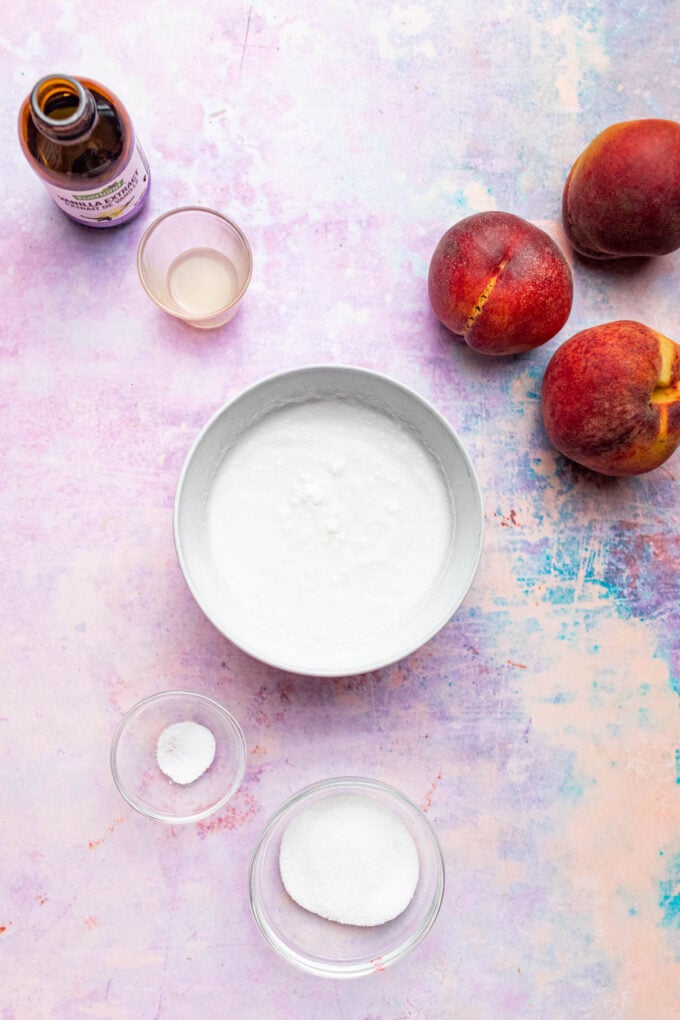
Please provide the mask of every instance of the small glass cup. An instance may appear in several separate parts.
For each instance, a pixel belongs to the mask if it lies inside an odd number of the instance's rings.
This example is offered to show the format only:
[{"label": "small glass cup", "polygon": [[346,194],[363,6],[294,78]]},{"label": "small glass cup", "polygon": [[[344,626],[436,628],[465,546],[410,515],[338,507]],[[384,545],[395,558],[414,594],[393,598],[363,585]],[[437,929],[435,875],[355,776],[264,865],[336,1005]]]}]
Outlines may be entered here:
[{"label": "small glass cup", "polygon": [[[165,691],[145,698],[130,709],[118,724],[111,743],[110,762],[114,781],[122,797],[139,813],[149,818],[175,825],[197,822],[222,808],[237,791],[244,775],[246,763],[245,739],[239,723],[225,707],[205,695],[186,691]],[[215,757],[208,769],[192,783],[185,785],[174,782],[160,770],[156,756],[157,740],[167,726],[191,720],[208,728],[215,738]]]},{"label": "small glass cup", "polygon": [[252,275],[252,252],[247,239],[239,227],[218,211],[192,205],[168,211],[155,220],[146,230],[138,246],[137,265],[140,280],[147,294],[161,310],[195,327],[206,329],[218,327],[231,320],[236,313],[247,289]]}]

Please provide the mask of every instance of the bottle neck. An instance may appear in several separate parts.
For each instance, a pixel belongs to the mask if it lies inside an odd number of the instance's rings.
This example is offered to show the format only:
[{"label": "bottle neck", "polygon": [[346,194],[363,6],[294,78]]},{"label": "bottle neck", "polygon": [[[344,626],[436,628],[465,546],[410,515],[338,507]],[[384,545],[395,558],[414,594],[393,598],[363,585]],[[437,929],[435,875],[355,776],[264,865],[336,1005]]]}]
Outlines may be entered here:
[{"label": "bottle neck", "polygon": [[92,127],[96,114],[96,104],[93,96],[80,82],[73,78],[61,75],[51,75],[42,79],[35,85],[30,98],[31,113],[38,129],[45,135],[56,141],[63,141],[79,137]]}]

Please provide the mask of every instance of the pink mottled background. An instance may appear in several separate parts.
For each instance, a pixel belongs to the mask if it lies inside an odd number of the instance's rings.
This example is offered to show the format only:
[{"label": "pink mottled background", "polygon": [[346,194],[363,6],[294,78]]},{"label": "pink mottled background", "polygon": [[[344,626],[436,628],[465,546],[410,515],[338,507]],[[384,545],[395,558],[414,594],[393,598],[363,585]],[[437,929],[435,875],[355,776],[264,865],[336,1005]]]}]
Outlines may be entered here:
[{"label": "pink mottled background", "polygon": [[[604,481],[552,452],[539,419],[540,381],[551,352],[573,331],[613,318],[635,318],[680,339],[680,252],[639,267],[573,265],[577,297],[563,334],[530,355],[492,361],[473,354],[437,325],[426,297],[427,264],[437,240],[456,219],[481,209],[505,209],[537,222],[564,243],[558,218],[563,181],[573,160],[593,135],[613,121],[644,116],[680,117],[676,4],[605,0],[596,6],[555,0],[289,3],[83,3],[28,0],[5,8],[0,36],[4,81],[0,238],[3,668],[1,701],[0,1016],[3,1020],[184,1020],[189,1017],[516,1020],[674,1020],[680,1013],[679,456],[649,476]],[[387,373],[431,400],[461,434],[477,466],[486,501],[486,543],[480,571],[463,607],[437,637],[406,661],[366,677],[325,681],[286,675],[252,661],[219,635],[194,605],[176,563],[170,518],[178,473],[195,434],[217,407],[247,384],[280,369],[321,361],[362,365]],[[399,966],[370,978],[342,984],[309,977],[287,966],[266,946],[249,914],[248,859],[266,819],[290,793],[315,780],[345,773],[377,777],[397,786],[423,807],[439,833],[448,869],[443,911],[427,940]],[[143,216],[119,231],[87,232],[62,218],[21,156],[14,129],[19,104],[37,79],[52,70],[98,78],[124,98],[151,164],[154,188]],[[145,694],[184,686],[223,700],[243,724],[249,752],[245,781],[228,809],[200,825],[171,829],[129,811],[113,786],[107,761],[110,738],[122,714]],[[243,226],[254,248],[255,273],[245,305],[230,327],[203,335],[165,317],[148,302],[136,279],[135,250],[144,226],[161,211],[186,202],[221,208]]]}]

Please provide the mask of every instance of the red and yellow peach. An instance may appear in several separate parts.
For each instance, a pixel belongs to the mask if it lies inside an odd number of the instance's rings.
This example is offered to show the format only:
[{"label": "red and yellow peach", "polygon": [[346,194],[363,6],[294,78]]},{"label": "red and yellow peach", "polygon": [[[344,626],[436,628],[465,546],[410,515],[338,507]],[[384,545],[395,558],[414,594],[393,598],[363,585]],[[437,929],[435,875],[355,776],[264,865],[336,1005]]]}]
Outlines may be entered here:
[{"label": "red and yellow peach", "polygon": [[615,476],[634,475],[652,470],[666,461],[680,444],[680,345],[650,327],[635,321],[619,320],[588,328],[574,335],[557,349],[548,363],[542,386],[542,411],[548,437],[559,451],[576,462],[602,474]]},{"label": "red and yellow peach", "polygon": [[431,259],[428,278],[429,297],[435,315],[452,332],[463,337],[470,347],[483,354],[502,355],[521,353],[537,347],[552,338],[564,325],[570,313],[573,296],[573,283],[570,268],[558,246],[547,233],[525,220],[510,213],[492,211],[471,215],[452,226],[441,238]]},{"label": "red and yellow peach", "polygon": [[563,193],[563,224],[569,242],[580,254],[597,259],[607,259],[630,256],[656,256],[669,253],[680,247],[680,124],[670,120],[650,118],[613,124],[597,135],[575,161],[568,176]]}]

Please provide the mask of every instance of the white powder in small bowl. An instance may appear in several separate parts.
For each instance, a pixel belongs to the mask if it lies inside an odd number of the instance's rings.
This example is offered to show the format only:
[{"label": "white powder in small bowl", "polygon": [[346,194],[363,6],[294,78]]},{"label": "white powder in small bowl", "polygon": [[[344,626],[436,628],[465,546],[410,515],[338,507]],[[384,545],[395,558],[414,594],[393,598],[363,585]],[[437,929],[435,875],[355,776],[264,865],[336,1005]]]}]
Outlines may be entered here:
[{"label": "white powder in small bowl", "polygon": [[214,760],[216,749],[215,737],[207,727],[193,721],[184,721],[167,726],[159,736],[156,749],[157,763],[162,772],[174,782],[183,785],[188,785],[200,777],[210,766]]},{"label": "white powder in small bowl", "polygon": [[281,879],[288,894],[304,909],[341,924],[370,927],[382,924],[401,914],[412,899],[419,878],[419,861],[417,848],[406,826],[394,812],[367,796],[339,794],[307,806],[291,821],[282,837],[279,860]]}]

